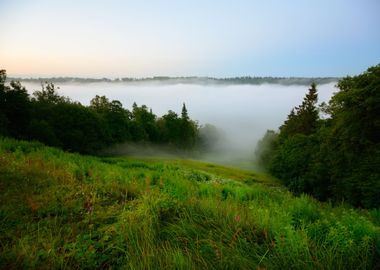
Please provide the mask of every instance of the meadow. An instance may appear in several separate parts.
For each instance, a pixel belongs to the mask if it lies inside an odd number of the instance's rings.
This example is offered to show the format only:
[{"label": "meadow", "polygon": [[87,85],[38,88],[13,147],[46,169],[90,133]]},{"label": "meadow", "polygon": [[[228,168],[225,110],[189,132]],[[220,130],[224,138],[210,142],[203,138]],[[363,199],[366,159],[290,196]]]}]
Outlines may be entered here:
[{"label": "meadow", "polygon": [[280,185],[276,179],[266,175],[193,160],[155,159],[133,157],[97,157],[72,154],[34,142],[28,142],[2,138],[0,144],[0,269],[218,269],[375,269],[380,267],[380,211],[355,209],[344,204],[321,203],[306,195],[295,196]]}]

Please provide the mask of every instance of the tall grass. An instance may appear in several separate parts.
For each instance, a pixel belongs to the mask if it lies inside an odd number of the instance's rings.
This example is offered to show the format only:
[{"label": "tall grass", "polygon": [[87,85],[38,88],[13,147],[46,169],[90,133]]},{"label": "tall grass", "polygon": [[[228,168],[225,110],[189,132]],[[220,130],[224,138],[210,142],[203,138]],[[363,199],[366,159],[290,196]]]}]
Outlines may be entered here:
[{"label": "tall grass", "polygon": [[105,268],[148,269],[370,269],[380,268],[380,238],[378,210],[356,210],[344,205],[334,207],[326,203],[322,204],[305,195],[295,197],[267,176],[195,161],[153,160],[140,160],[128,158],[99,158],[66,153],[40,144],[6,139],[0,140],[0,268],[5,269],[83,269]]}]

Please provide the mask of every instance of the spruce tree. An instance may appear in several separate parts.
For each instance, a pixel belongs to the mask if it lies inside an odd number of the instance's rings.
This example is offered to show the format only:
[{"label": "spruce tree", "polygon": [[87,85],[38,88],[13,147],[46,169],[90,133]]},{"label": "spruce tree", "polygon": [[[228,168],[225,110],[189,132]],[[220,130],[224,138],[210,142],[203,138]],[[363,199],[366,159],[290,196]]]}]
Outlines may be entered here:
[{"label": "spruce tree", "polygon": [[298,112],[299,118],[299,133],[301,133],[305,135],[309,135],[313,133],[316,129],[319,116],[318,110],[316,106],[318,101],[318,96],[317,92],[316,85],[315,83],[312,83],[308,93],[305,97],[300,107]]},{"label": "spruce tree", "polygon": [[316,85],[315,83],[312,83],[309,89],[309,91],[304,98],[302,103],[300,106],[293,108],[284,124],[280,128],[282,138],[283,137],[288,137],[297,134],[309,135],[316,131],[317,124],[319,117],[317,106],[318,97]]},{"label": "spruce tree", "polygon": [[181,118],[184,120],[188,120],[189,118],[187,110],[185,103],[183,103],[181,115]]}]

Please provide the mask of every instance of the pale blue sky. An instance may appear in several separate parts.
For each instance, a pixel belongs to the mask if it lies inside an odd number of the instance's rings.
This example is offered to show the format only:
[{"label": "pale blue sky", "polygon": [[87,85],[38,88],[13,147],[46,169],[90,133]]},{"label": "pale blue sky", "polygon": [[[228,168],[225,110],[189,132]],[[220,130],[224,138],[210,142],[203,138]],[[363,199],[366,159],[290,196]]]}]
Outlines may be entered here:
[{"label": "pale blue sky", "polygon": [[176,76],[213,76],[218,77],[241,76],[342,76],[360,73],[370,66],[380,63],[380,0],[308,0],[216,1],[198,0],[192,1],[158,0],[154,1],[78,0],[0,0],[0,68],[7,69],[10,76],[60,76],[115,77],[124,76],[139,77],[163,75]]}]

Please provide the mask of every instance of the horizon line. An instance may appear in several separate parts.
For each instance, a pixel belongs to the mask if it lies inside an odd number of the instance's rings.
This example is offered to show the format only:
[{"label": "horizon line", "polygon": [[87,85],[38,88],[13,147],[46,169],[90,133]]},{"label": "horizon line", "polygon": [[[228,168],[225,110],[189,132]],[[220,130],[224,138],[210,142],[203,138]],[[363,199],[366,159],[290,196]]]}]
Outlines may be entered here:
[{"label": "horizon line", "polygon": [[11,79],[14,80],[29,80],[52,79],[68,79],[91,80],[102,80],[113,81],[128,80],[132,81],[155,80],[162,80],[185,79],[196,79],[219,80],[247,79],[341,79],[347,76],[273,76],[269,75],[261,76],[254,76],[250,75],[234,76],[219,77],[213,76],[172,76],[158,75],[156,76],[138,76],[134,77],[130,76],[106,77],[106,76],[95,77],[75,76],[7,76],[7,80]]}]

